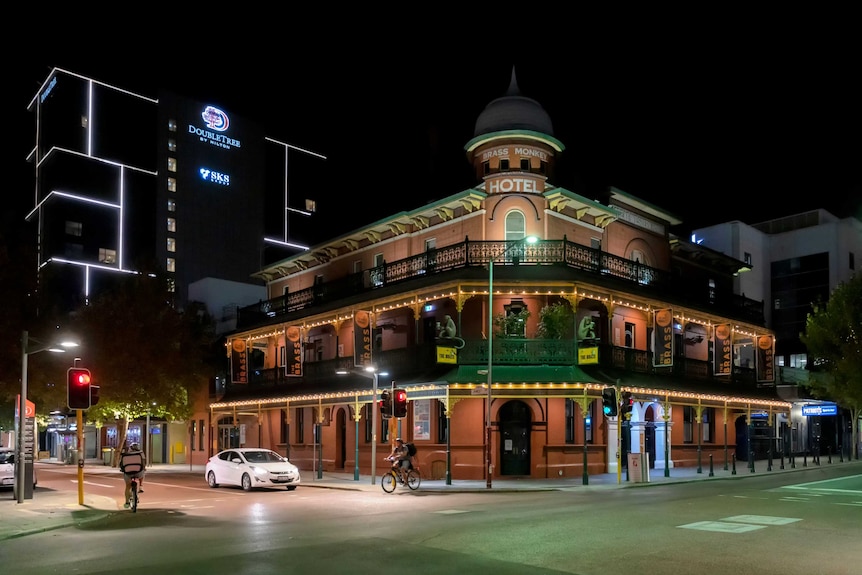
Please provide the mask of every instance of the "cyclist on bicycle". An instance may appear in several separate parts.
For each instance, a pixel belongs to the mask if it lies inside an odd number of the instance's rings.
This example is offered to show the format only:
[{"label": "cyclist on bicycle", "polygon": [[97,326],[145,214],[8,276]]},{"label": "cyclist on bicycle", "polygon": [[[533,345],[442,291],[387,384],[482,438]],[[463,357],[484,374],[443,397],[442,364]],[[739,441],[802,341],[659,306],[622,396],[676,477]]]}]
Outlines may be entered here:
[{"label": "cyclist on bicycle", "polygon": [[142,451],[138,443],[132,443],[127,449],[125,446],[121,452],[119,464],[121,470],[123,474],[125,485],[125,499],[124,508],[130,508],[131,488],[131,481],[133,477],[138,479],[139,487],[138,492],[144,492],[140,487],[142,485],[146,467],[146,458]]},{"label": "cyclist on bicycle", "polygon": [[409,455],[409,451],[402,438],[397,438],[392,450],[392,451],[387,459],[392,462],[392,469],[397,471],[401,483],[405,482],[407,478],[407,472],[412,467],[411,456]]}]

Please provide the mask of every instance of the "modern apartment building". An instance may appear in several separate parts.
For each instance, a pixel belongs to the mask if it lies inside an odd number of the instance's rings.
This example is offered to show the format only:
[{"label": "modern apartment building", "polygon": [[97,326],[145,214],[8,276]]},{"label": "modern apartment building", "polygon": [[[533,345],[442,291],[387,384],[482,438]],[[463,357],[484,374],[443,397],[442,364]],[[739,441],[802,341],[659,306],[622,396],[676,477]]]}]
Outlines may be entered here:
[{"label": "modern apartment building", "polygon": [[[671,227],[682,222],[669,211],[613,187],[602,200],[589,199],[554,184],[554,172],[566,146],[555,138],[551,119],[540,103],[521,94],[514,72],[507,93],[489,103],[476,120],[474,136],[463,148],[476,176],[476,186],[407,212],[394,214],[261,268],[257,276],[266,283],[267,300],[239,309],[236,331],[228,335],[226,351],[230,366],[223,386],[195,416],[192,462],[201,463],[221,448],[255,444],[279,450],[305,469],[374,471],[377,448],[385,451],[397,435],[417,444],[423,472],[434,478],[576,477],[622,469],[632,455],[654,470],[704,464],[711,455],[719,462],[794,451],[790,407],[776,392],[775,333],[767,327],[762,300],[736,293],[735,280],[751,268],[744,261],[671,234]],[[405,389],[410,400],[405,418],[385,418],[378,408],[382,390]],[[605,415],[608,388],[614,388],[617,404]]]},{"label": "modern apartment building", "polygon": [[801,385],[807,378],[808,354],[798,334],[805,332],[806,319],[816,302],[827,302],[834,289],[858,273],[857,263],[862,255],[862,221],[854,217],[839,218],[827,211],[819,209],[753,224],[734,221],[721,223],[694,231],[695,239],[701,244],[743,261],[753,269],[750,273],[740,275],[736,280],[736,292],[765,301],[765,318],[776,334],[776,363],[779,379],[779,391],[783,397],[793,401],[801,444],[836,453],[849,442],[846,414],[807,417],[801,416],[803,406],[811,402]]},{"label": "modern apartment building", "polygon": [[[33,167],[33,193],[27,220],[37,225],[40,310],[72,311],[122,274],[149,273],[166,277],[179,307],[189,302],[189,285],[207,278],[260,286],[264,283],[252,277],[269,259],[279,259],[305,246],[291,243],[288,230],[303,225],[315,208],[312,200],[300,206],[288,205],[286,186],[287,153],[297,149],[265,136],[264,127],[213,102],[200,102],[162,90],[157,98],[137,93],[62,69],[53,69],[28,105],[34,121],[34,143],[29,159]],[[255,300],[234,301],[235,307]]]}]

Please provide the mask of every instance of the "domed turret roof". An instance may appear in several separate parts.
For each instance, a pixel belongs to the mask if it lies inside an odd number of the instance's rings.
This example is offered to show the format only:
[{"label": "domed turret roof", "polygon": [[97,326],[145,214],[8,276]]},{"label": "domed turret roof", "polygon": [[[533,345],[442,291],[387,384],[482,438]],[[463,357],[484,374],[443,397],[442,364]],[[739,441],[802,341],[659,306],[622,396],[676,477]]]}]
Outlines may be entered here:
[{"label": "domed turret roof", "polygon": [[490,102],[479,116],[476,122],[474,132],[474,138],[497,132],[513,130],[527,130],[541,133],[553,137],[553,126],[549,115],[536,100],[521,95],[517,82],[515,70],[513,66],[510,84],[506,94]]}]

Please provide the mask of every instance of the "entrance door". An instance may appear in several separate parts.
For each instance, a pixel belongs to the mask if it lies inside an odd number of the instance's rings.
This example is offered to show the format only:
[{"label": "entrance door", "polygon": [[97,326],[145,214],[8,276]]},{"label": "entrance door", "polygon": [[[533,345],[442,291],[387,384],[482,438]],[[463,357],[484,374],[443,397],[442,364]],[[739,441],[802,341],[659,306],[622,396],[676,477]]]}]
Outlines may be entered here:
[{"label": "entrance door", "polygon": [[500,470],[500,476],[510,476],[514,475],[529,476],[531,459],[530,446],[531,418],[530,410],[524,402],[515,400],[508,402],[501,407],[498,417],[498,425],[500,432],[499,452]]},{"label": "entrance door", "polygon": [[238,448],[240,445],[240,432],[239,427],[233,425],[233,418],[231,416],[220,418],[218,426],[218,434],[217,449],[220,451],[231,448]]}]

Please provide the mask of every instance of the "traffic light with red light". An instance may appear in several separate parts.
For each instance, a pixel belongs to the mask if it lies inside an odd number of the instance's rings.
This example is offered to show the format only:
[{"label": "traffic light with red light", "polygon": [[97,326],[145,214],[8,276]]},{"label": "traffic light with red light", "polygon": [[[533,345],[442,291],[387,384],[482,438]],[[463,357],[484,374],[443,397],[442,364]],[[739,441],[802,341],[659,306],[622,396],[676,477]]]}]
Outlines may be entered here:
[{"label": "traffic light with red light", "polygon": [[383,390],[381,394],[381,398],[379,404],[381,410],[381,414],[383,418],[391,418],[392,414],[392,397],[389,390]]},{"label": "traffic light with red light", "polygon": [[91,405],[91,374],[89,369],[73,367],[67,370],[67,401],[69,409],[88,409]]},{"label": "traffic light with red light", "polygon": [[624,416],[632,411],[633,405],[633,401],[631,392],[627,391],[621,392],[621,414]]},{"label": "traffic light with red light", "polygon": [[393,416],[397,418],[407,417],[407,395],[406,390],[400,388],[394,390],[393,409]]},{"label": "traffic light with red light", "polygon": [[611,417],[617,416],[618,412],[618,405],[616,393],[616,389],[612,387],[605,387],[602,392],[602,404],[604,416]]}]

